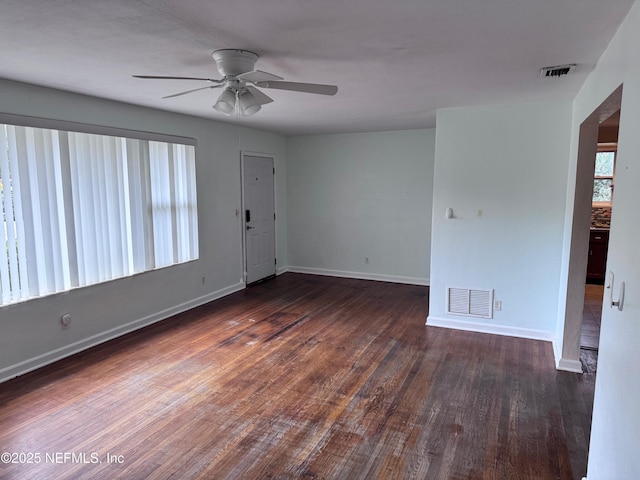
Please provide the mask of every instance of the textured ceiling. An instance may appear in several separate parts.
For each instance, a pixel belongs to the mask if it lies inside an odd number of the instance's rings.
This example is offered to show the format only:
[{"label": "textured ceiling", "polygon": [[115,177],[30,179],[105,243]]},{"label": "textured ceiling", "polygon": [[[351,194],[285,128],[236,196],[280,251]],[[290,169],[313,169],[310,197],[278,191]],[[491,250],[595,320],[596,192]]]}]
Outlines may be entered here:
[{"label": "textured ceiling", "polygon": [[[240,120],[244,125],[285,134],[356,132],[434,127],[436,109],[447,107],[571,100],[611,39],[634,0],[398,0],[268,0],[0,0],[0,77],[161,109],[225,121],[235,121],[212,110],[218,90],[205,90],[165,100],[160,97],[200,86],[194,82],[174,80],[143,80],[131,78],[131,74],[219,77],[210,52],[223,48],[249,49],[261,56],[255,68],[282,76],[285,80],[339,85],[338,94],[333,97],[275,90],[266,91],[274,100],[254,116]],[[540,79],[540,67],[577,62],[575,73],[560,79]]]}]

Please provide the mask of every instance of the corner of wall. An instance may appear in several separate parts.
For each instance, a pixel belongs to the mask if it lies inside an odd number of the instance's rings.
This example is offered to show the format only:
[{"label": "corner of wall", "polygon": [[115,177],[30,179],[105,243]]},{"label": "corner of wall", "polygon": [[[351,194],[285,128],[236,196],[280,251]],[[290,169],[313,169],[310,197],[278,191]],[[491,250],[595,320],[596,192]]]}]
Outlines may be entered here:
[{"label": "corner of wall", "polygon": [[579,361],[567,359],[556,360],[556,366],[557,370],[564,371],[581,374],[583,374],[582,365]]},{"label": "corner of wall", "polygon": [[557,370],[565,371],[583,374],[582,365],[579,360],[575,360],[563,358],[562,354],[563,346],[562,337],[563,333],[561,330],[552,341],[554,357],[555,362]]}]

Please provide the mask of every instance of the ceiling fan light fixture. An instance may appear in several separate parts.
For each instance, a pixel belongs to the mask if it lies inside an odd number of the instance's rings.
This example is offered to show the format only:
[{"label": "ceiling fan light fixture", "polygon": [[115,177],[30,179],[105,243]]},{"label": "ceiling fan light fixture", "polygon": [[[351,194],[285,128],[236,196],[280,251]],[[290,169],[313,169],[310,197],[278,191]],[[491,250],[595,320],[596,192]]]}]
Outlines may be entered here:
[{"label": "ceiling fan light fixture", "polygon": [[220,49],[212,53],[218,72],[222,75],[221,79],[198,77],[151,75],[133,75],[137,78],[206,81],[211,85],[191,89],[162,97],[166,99],[172,98],[211,88],[220,88],[224,89],[212,107],[216,111],[230,117],[235,113],[239,116],[250,116],[260,111],[263,105],[273,102],[272,98],[262,92],[259,88],[263,88],[317,94],[333,96],[337,93],[338,87],[333,85],[284,81],[283,77],[255,69],[256,61],[260,58],[257,53],[240,49]]},{"label": "ceiling fan light fixture", "polygon": [[214,110],[215,110],[226,115],[231,115],[235,109],[236,105],[236,95],[235,90],[228,86],[221,94],[216,102],[213,106]]},{"label": "ceiling fan light fixture", "polygon": [[245,89],[241,91],[238,97],[238,101],[241,113],[244,116],[249,116],[254,114],[261,110],[261,106],[252,93],[249,90]]}]

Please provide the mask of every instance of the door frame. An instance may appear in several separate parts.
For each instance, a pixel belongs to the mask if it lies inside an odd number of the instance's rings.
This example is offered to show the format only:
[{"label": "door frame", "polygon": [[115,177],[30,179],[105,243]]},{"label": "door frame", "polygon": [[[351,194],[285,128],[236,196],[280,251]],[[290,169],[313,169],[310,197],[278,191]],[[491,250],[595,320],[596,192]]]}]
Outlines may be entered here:
[{"label": "door frame", "polygon": [[278,275],[278,271],[279,265],[277,264],[278,254],[278,219],[279,215],[277,211],[278,200],[277,191],[277,180],[276,175],[278,170],[276,167],[277,159],[275,154],[245,150],[240,150],[240,174],[241,204],[239,214],[240,220],[239,225],[241,237],[242,249],[242,282],[247,286],[247,252],[246,229],[246,225],[244,213],[245,209],[245,189],[244,185],[245,167],[245,157],[248,156],[268,158],[272,160],[275,172],[273,176],[273,193],[274,211],[276,215],[274,222],[274,258],[276,259],[275,274]]},{"label": "door frame", "polygon": [[[584,305],[584,297],[588,256],[589,230],[592,202],[593,175],[594,167],[593,163],[597,150],[598,130],[601,123],[622,107],[622,95],[623,85],[619,85],[579,126],[578,155],[572,216],[566,295],[563,299],[564,305],[564,323],[561,355],[557,365],[560,370],[582,373],[582,366],[580,360],[580,342]],[[615,195],[611,204],[614,209]]]}]

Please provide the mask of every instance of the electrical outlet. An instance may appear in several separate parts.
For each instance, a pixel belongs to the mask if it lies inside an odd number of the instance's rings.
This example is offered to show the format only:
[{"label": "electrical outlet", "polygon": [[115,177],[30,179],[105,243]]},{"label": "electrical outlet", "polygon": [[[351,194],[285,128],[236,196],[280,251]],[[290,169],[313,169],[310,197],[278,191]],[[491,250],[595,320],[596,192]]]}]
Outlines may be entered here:
[{"label": "electrical outlet", "polygon": [[70,314],[64,314],[60,319],[61,329],[64,329],[62,330],[69,328],[71,324],[71,318]]},{"label": "electrical outlet", "polygon": [[203,275],[201,281],[202,285],[206,284],[206,277],[204,276]]},{"label": "electrical outlet", "polygon": [[497,311],[501,311],[502,307],[502,301],[500,300],[494,300],[494,310]]},{"label": "electrical outlet", "polygon": [[367,255],[365,258],[365,264],[369,264],[369,258]]}]

